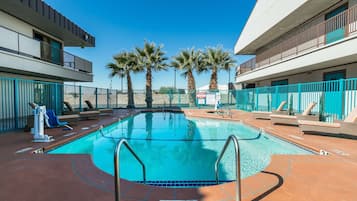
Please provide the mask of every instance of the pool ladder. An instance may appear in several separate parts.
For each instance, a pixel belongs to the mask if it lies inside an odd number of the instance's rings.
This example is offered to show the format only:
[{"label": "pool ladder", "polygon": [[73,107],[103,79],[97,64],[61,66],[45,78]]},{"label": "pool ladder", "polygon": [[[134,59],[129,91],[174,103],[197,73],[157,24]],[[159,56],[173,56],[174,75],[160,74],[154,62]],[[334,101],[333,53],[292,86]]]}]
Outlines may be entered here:
[{"label": "pool ladder", "polygon": [[115,176],[114,174],[115,184],[115,201],[120,201],[120,152],[122,145],[126,145],[125,146],[136,159],[141,165],[142,166],[143,176],[143,180],[145,185],[146,179],[146,171],[144,163],[142,161],[134,151],[129,144],[126,139],[122,138],[118,143],[115,150],[114,157],[114,168]]},{"label": "pool ladder", "polygon": [[219,163],[226,151],[230,142],[233,142],[235,153],[236,171],[236,189],[235,187],[236,195],[236,201],[241,201],[241,186],[240,167],[240,150],[238,140],[236,136],[234,135],[230,135],[226,141],[226,142],[218,158],[215,163],[215,176],[216,182],[218,185],[219,179]]},{"label": "pool ladder", "polygon": [[[236,136],[232,135],[228,137],[228,138],[218,158],[215,163],[215,175],[217,185],[219,182],[219,163],[226,151],[230,142],[233,142],[235,151],[236,171],[236,189],[235,187],[236,195],[236,201],[241,201],[241,188],[240,165],[240,150],[238,140]],[[115,176],[114,174],[115,184],[115,201],[120,201],[120,153],[119,155],[123,143],[126,147],[142,166],[143,174],[143,182],[145,185],[146,179],[146,171],[144,163],[142,161],[134,151],[128,143],[126,139],[122,138],[118,143],[115,150],[114,157],[114,168]]]}]

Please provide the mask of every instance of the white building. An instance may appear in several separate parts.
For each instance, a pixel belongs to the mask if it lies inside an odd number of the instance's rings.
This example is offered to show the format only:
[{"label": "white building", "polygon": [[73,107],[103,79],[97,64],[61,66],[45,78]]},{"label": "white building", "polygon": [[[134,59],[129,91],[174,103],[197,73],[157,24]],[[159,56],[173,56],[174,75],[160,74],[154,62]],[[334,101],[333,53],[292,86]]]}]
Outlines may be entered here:
[{"label": "white building", "polygon": [[290,84],[308,82],[334,80],[342,78],[348,78],[357,77],[357,0],[257,0],[256,4],[235,46],[235,54],[240,55],[255,55],[254,58],[242,64],[237,68],[236,79],[236,87],[251,88],[265,86]]},{"label": "white building", "polygon": [[[219,91],[224,92],[228,92],[228,85],[219,85],[218,83],[217,87]],[[199,86],[198,91],[209,91],[209,85],[205,85],[200,87]]]},{"label": "white building", "polygon": [[29,102],[35,102],[46,106],[55,110],[57,114],[61,114],[63,107],[63,96],[66,86],[62,84],[67,81],[76,82],[90,82],[93,80],[92,67],[92,63],[84,59],[64,51],[64,46],[79,47],[95,47],[95,38],[57,11],[41,0],[1,0],[0,7],[0,92],[1,96],[0,101],[0,131],[3,130],[23,127],[26,122],[25,120],[28,115],[32,114],[32,110],[28,105]]}]

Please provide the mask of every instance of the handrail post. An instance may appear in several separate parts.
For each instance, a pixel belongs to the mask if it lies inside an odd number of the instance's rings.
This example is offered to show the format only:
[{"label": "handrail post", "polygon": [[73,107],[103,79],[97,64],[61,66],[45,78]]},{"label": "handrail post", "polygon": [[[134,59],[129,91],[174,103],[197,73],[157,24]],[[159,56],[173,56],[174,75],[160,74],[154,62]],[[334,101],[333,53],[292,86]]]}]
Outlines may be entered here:
[{"label": "handrail post", "polygon": [[236,194],[236,201],[240,201],[241,199],[241,186],[240,167],[240,150],[238,140],[236,136],[234,135],[230,135],[227,140],[219,156],[216,161],[215,166],[215,174],[216,182],[218,185],[219,179],[219,173],[218,168],[219,163],[223,156],[231,141],[233,142],[235,151],[236,170],[236,190],[235,188]]},{"label": "handrail post", "polygon": [[146,171],[145,166],[141,159],[138,156],[133,150],[129,144],[126,139],[122,138],[118,143],[115,149],[114,156],[114,170],[115,188],[115,201],[120,201],[120,153],[121,147],[124,143],[125,146],[136,159],[141,164],[143,172],[143,179],[144,185],[146,182]]}]

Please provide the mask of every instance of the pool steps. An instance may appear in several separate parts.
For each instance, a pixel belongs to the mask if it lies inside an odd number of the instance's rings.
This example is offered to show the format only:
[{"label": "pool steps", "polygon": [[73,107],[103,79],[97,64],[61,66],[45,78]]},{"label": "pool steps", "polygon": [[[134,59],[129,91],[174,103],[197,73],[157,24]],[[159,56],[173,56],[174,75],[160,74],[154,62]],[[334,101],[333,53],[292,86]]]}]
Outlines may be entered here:
[{"label": "pool steps", "polygon": [[[181,181],[171,180],[167,180],[163,181],[146,181],[145,184],[148,185],[162,187],[166,187],[170,188],[175,187],[189,188],[190,187],[194,188],[197,187],[208,186],[217,185],[216,180],[185,180]],[[220,184],[232,182],[235,180],[221,180],[217,183]],[[132,181],[134,182],[144,184],[144,182],[142,181]]]}]

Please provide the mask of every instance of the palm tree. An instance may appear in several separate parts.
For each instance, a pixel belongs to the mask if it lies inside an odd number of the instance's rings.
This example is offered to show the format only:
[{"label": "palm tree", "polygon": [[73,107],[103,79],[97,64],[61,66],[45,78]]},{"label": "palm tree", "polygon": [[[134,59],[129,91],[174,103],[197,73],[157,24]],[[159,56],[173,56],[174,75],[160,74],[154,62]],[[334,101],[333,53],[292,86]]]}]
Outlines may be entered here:
[{"label": "palm tree", "polygon": [[146,69],[146,98],[145,100],[147,104],[147,108],[152,108],[152,101],[153,103],[152,94],[152,70],[157,71],[162,70],[166,70],[168,66],[165,62],[168,59],[165,57],[165,53],[162,50],[163,46],[162,45],[156,46],[156,44],[154,43],[150,43],[146,42],[144,43],[144,47],[143,49],[139,48],[136,48],[136,53],[138,56],[139,60],[139,64],[145,69]]},{"label": "palm tree", "polygon": [[107,64],[107,69],[108,67],[111,71],[110,77],[114,77],[116,75],[122,78],[126,77],[127,79],[128,103],[127,108],[135,108],[134,98],[134,94],[133,89],[131,77],[131,72],[135,73],[143,71],[142,70],[142,69],[138,64],[138,59],[136,55],[133,53],[123,52],[113,57],[115,61],[115,63],[111,63]]},{"label": "palm tree", "polygon": [[207,48],[207,49],[204,55],[204,59],[207,65],[207,71],[208,69],[212,70],[209,87],[210,90],[218,90],[217,83],[218,78],[217,74],[219,70],[224,70],[228,71],[235,63],[229,52],[222,50],[222,48],[218,47],[216,48]]},{"label": "palm tree", "polygon": [[196,90],[195,79],[193,73],[195,71],[199,73],[202,72],[204,64],[203,60],[203,56],[201,52],[202,51],[196,51],[193,49],[189,50],[184,50],[180,52],[177,56],[173,57],[173,62],[172,60],[171,65],[175,68],[183,71],[182,76],[186,78],[187,80],[187,85],[189,96],[189,106],[196,106],[195,97],[196,99]]}]

